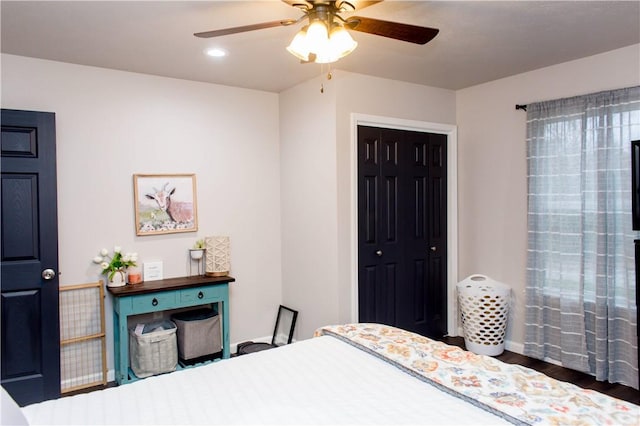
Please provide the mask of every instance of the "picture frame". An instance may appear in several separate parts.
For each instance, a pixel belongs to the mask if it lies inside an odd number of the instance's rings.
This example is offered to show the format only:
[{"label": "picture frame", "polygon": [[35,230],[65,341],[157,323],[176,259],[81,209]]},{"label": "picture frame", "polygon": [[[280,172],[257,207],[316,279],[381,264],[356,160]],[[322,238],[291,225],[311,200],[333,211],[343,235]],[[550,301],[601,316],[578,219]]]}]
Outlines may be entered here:
[{"label": "picture frame", "polygon": [[280,305],[278,311],[274,332],[271,344],[273,346],[279,346],[289,344],[292,342],[295,325],[298,313],[298,311],[292,309],[282,305]]},{"label": "picture frame", "polygon": [[188,232],[194,232],[198,231],[196,179],[195,174],[133,174],[135,219],[136,235],[141,236]]}]

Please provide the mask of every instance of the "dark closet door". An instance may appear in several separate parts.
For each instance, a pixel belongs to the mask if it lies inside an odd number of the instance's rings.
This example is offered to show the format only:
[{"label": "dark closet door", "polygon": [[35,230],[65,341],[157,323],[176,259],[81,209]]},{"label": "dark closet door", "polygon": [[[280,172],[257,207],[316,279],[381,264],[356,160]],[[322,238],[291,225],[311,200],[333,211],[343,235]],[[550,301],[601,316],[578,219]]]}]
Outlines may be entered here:
[{"label": "dark closet door", "polygon": [[438,337],[446,333],[446,152],[446,135],[358,126],[358,272],[359,322],[377,322],[396,326],[428,336]]},{"label": "dark closet door", "polygon": [[57,213],[55,127],[55,114],[2,109],[1,116],[1,244],[1,384],[21,406],[27,404],[58,397],[60,393],[60,353],[59,346]]}]

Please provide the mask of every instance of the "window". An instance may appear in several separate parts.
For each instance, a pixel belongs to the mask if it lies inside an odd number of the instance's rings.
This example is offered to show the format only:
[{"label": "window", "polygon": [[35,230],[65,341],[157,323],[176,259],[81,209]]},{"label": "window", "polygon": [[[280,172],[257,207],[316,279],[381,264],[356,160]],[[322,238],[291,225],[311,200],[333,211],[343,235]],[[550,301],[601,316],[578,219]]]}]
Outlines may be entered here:
[{"label": "window", "polygon": [[631,140],[640,138],[640,87],[619,90],[529,105],[527,115],[528,207],[528,263],[526,301],[527,308],[525,354],[539,358],[551,358],[568,367],[595,374],[596,378],[638,387],[635,287],[634,239],[639,238],[638,233],[632,230],[631,207]]}]

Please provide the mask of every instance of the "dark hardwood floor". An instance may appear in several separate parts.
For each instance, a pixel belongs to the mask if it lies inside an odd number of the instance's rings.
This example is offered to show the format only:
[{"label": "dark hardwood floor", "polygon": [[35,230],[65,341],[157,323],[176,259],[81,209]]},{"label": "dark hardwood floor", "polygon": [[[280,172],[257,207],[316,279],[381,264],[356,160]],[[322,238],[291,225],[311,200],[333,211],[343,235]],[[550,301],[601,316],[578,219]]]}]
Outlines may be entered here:
[{"label": "dark hardwood floor", "polygon": [[[517,364],[536,370],[556,379],[566,382],[572,383],[583,388],[592,389],[619,399],[640,405],[640,391],[634,389],[623,385],[596,381],[593,376],[525,356],[514,352],[504,351],[501,355],[494,357],[506,363]],[[441,340],[445,343],[463,348],[465,348],[463,337],[445,337]]]}]

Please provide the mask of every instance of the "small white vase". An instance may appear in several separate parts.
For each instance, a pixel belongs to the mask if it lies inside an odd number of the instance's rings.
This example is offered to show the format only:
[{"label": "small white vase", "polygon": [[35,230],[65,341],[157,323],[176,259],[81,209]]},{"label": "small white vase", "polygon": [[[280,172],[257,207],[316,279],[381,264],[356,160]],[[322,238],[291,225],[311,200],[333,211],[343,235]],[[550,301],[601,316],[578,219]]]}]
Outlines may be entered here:
[{"label": "small white vase", "polygon": [[112,274],[110,273],[107,274],[107,286],[110,287],[118,287],[126,285],[125,270],[117,270],[113,275],[110,279],[109,276]]},{"label": "small white vase", "polygon": [[191,259],[196,260],[200,260],[203,256],[204,249],[189,249],[190,253]]}]

